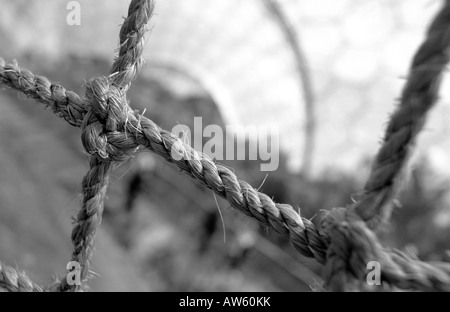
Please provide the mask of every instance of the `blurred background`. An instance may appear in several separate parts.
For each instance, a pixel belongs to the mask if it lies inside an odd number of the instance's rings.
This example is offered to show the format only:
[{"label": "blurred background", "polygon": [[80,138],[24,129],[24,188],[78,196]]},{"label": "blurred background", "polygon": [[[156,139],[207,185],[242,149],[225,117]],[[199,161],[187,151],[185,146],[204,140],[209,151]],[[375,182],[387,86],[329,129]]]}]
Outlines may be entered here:
[{"label": "blurred background", "polygon": [[[144,55],[146,66],[128,94],[133,108],[139,110],[166,130],[180,123],[192,127],[195,116],[203,116],[203,125],[274,125],[280,128],[280,164],[277,172],[260,172],[260,161],[225,161],[238,175],[279,202],[289,203],[301,210],[302,216],[318,221],[322,210],[347,205],[362,187],[406,77],[410,60],[423,39],[427,27],[442,1],[358,0],[189,0],[161,0],[156,2],[155,14],[149,25],[148,41]],[[102,291],[306,291],[319,287],[321,267],[313,260],[302,257],[286,241],[229,208],[227,203],[182,174],[170,165],[148,153],[139,153],[136,159],[123,165],[114,172],[106,203],[104,220],[98,234],[92,269],[100,276],[90,281],[91,290]],[[57,276],[62,276],[71,253],[71,219],[79,210],[81,180],[87,168],[87,158],[80,141],[80,132],[30,100],[3,87],[0,98],[0,260],[27,272],[36,282],[47,285]],[[130,1],[80,1],[81,25],[70,26],[67,22],[67,0],[0,0],[0,54],[8,61],[16,60],[24,67],[81,94],[85,79],[108,73],[117,48],[119,28]],[[405,249],[426,260],[448,260],[450,225],[449,194],[450,160],[449,97],[450,81],[445,75],[440,98],[419,138],[398,198],[400,205],[381,235],[385,245]]]}]

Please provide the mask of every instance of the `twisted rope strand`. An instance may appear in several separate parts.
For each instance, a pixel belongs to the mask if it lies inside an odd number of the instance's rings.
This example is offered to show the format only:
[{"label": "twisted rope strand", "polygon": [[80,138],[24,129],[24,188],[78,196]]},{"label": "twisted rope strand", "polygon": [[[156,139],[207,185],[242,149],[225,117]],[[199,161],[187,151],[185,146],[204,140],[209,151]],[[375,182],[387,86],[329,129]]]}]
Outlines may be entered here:
[{"label": "twisted rope strand", "polygon": [[10,292],[43,292],[42,288],[33,282],[27,277],[25,273],[18,272],[13,268],[9,266],[5,265],[0,262],[0,289],[2,288]]},{"label": "twisted rope strand", "polygon": [[76,92],[68,91],[62,86],[58,84],[50,82],[46,77],[35,75],[28,70],[20,68],[17,62],[7,64],[4,59],[0,57],[0,83],[10,87],[43,104],[50,108],[57,116],[64,119],[73,126],[80,127],[84,116],[86,113],[86,108],[84,102]]},{"label": "twisted rope strand", "polygon": [[442,75],[449,61],[450,33],[450,1],[446,0],[445,4],[430,26],[425,40],[418,50],[413,59],[408,80],[403,90],[399,106],[395,113],[391,116],[382,145],[375,159],[370,176],[364,187],[363,195],[353,208],[370,227],[375,229],[389,218],[392,207],[391,199],[395,192],[396,186],[396,180],[405,165],[417,135],[423,127],[427,113],[437,100]]},{"label": "twisted rope strand", "polygon": [[120,33],[119,54],[112,67],[110,76],[114,84],[127,90],[132,82],[137,76],[144,62],[142,56],[143,51],[145,44],[145,40],[144,36],[146,31],[145,27],[152,15],[154,7],[153,1],[142,1],[132,1],[129,6],[128,15],[121,28]]},{"label": "twisted rope strand", "polygon": [[88,278],[91,259],[94,247],[96,230],[101,223],[104,205],[104,200],[112,167],[111,162],[100,161],[94,156],[90,156],[90,169],[84,177],[82,184],[82,190],[83,198],[82,207],[77,217],[71,236],[74,248],[71,260],[80,263],[80,277],[83,287],[74,284],[70,285],[67,277],[62,279],[59,289],[61,291],[76,291],[86,289],[86,282]]}]

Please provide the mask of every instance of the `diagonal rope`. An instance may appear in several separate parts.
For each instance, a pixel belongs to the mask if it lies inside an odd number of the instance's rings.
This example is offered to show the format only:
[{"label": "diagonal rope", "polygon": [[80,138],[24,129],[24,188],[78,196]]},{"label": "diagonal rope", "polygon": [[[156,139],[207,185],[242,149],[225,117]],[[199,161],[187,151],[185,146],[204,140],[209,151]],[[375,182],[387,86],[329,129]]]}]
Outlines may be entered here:
[{"label": "diagonal rope", "polygon": [[21,273],[17,271],[11,267],[5,265],[0,262],[0,291],[2,288],[10,292],[41,292],[43,291],[41,287],[37,285],[28,278],[25,273]]},{"label": "diagonal rope", "polygon": [[75,222],[71,237],[74,247],[74,249],[71,260],[79,263],[80,267],[80,278],[82,285],[69,284],[67,276],[61,280],[59,291],[76,291],[85,289],[86,282],[89,276],[90,263],[94,247],[96,231],[101,222],[104,206],[104,200],[108,184],[109,177],[112,167],[112,163],[99,161],[95,156],[90,156],[90,169],[83,179],[82,186],[82,192],[83,196],[82,207]]},{"label": "diagonal rope", "polygon": [[35,75],[28,70],[20,68],[17,62],[7,64],[4,59],[0,57],[0,83],[16,90],[24,94],[28,97],[35,100],[40,103],[44,104],[47,108],[51,109],[55,115],[65,120],[70,124],[77,127],[81,127],[82,122],[87,109],[83,100],[79,95],[72,91],[68,91],[62,86],[58,84],[50,82],[47,78],[39,75]]},{"label": "diagonal rope", "polygon": [[357,202],[353,208],[370,227],[375,229],[389,218],[392,208],[392,197],[395,193],[399,174],[404,168],[418,134],[423,128],[427,113],[436,102],[438,98],[438,93],[442,76],[449,61],[450,33],[450,1],[446,0],[444,6],[429,27],[426,38],[413,58],[408,79],[402,93],[400,103],[397,109],[390,119],[382,145],[375,159],[370,176],[364,187],[362,198]]},{"label": "diagonal rope", "polygon": [[146,26],[150,18],[153,13],[154,5],[153,1],[132,1],[129,6],[128,15],[121,28],[119,36],[120,41],[119,46],[119,54],[111,68],[111,76],[112,83],[127,90],[133,80],[137,77],[144,62],[142,56],[143,50],[145,46],[145,40],[144,36],[146,31]]}]

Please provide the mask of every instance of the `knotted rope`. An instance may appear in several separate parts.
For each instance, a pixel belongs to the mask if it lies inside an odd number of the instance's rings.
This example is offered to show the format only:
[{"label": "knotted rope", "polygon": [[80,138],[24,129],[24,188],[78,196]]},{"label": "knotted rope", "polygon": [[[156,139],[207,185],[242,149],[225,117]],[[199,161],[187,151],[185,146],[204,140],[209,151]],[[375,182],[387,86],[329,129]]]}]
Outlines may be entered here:
[{"label": "knotted rope", "polygon": [[[86,94],[83,98],[59,85],[19,67],[17,63],[8,64],[0,57],[0,82],[23,93],[50,108],[55,114],[74,126],[82,128],[82,144],[90,156],[90,168],[83,180],[82,187],[83,201],[72,234],[74,249],[72,260],[80,262],[83,287],[68,284],[67,278],[52,285],[47,290],[60,291],[76,291],[85,289],[88,276],[96,229],[101,221],[103,206],[109,175],[115,166],[128,159],[140,148],[146,148],[157,154],[228,201],[232,207],[257,220],[263,226],[272,228],[281,235],[289,238],[299,252],[325,265],[324,275],[327,286],[332,290],[346,290],[361,286],[367,261],[379,261],[382,267],[382,280],[389,285],[409,289],[450,290],[450,266],[445,263],[425,263],[396,251],[383,250],[373,230],[387,216],[390,209],[388,204],[394,192],[394,180],[403,166],[412,142],[424,122],[426,112],[436,100],[439,78],[448,60],[448,52],[450,31],[450,0],[446,4],[431,26],[427,38],[414,59],[410,77],[404,90],[400,107],[391,119],[383,145],[377,157],[370,177],[361,200],[347,209],[341,208],[332,210],[323,217],[322,229],[317,229],[310,220],[301,217],[291,205],[275,203],[271,198],[238,178],[230,169],[213,161],[209,156],[198,152],[182,142],[180,138],[161,128],[149,119],[130,108],[125,94],[141,67],[145,28],[153,10],[153,2],[148,0],[133,0],[130,5],[128,16],[121,28],[119,54],[108,77],[92,78],[86,85]],[[41,291],[24,275],[9,267],[0,265],[0,287],[13,291]]]},{"label": "knotted rope", "polygon": [[[89,171],[83,179],[82,188],[83,199],[82,208],[78,215],[72,234],[72,240],[74,247],[74,251],[72,255],[72,261],[77,261],[81,267],[81,277],[84,286],[88,275],[96,230],[101,223],[104,205],[104,200],[110,175],[115,162],[122,162],[128,160],[135,148],[114,149],[108,140],[108,134],[113,135],[117,132],[124,131],[128,114],[131,110],[127,103],[126,92],[137,75],[143,63],[142,54],[145,42],[144,37],[146,24],[149,20],[153,10],[153,3],[149,1],[132,1],[129,7],[128,16],[121,27],[120,38],[119,56],[114,63],[109,77],[98,77],[90,80],[86,85],[86,96],[84,105],[87,109],[81,125],[82,133],[82,142],[85,149],[90,155]],[[60,291],[78,290],[77,285],[69,285],[65,277],[61,282]]]},{"label": "knotted rope", "polygon": [[381,282],[402,289],[410,289],[430,291],[450,291],[450,264],[441,262],[423,262],[398,250],[388,250],[383,248],[376,235],[356,213],[349,209],[341,208],[334,208],[323,219],[322,226],[329,240],[326,263],[323,274],[327,289],[337,291],[366,289],[367,263],[374,261],[380,263],[381,273]]},{"label": "knotted rope", "polygon": [[382,146],[375,159],[370,176],[365,185],[362,198],[346,210],[339,209],[332,211],[324,221],[324,229],[330,239],[327,255],[325,279],[331,289],[342,290],[350,284],[349,278],[359,282],[367,272],[366,266],[369,261],[378,261],[381,265],[386,280],[400,287],[407,288],[436,289],[450,291],[449,265],[436,263],[435,267],[409,259],[396,253],[383,252],[375,234],[370,229],[376,229],[389,218],[392,208],[392,198],[396,191],[398,178],[406,163],[416,137],[423,127],[427,113],[437,100],[441,79],[450,58],[450,1],[446,0],[443,7],[429,27],[426,38],[413,58],[408,79],[402,93],[399,106],[390,119]]},{"label": "knotted rope", "polygon": [[[208,155],[196,151],[191,147],[183,143],[180,138],[167,131],[162,129],[152,121],[125,106],[121,109],[119,104],[115,103],[113,111],[114,122],[123,126],[123,130],[107,132],[100,136],[90,135],[91,140],[83,140],[84,146],[89,153],[96,153],[101,158],[107,158],[117,161],[123,160],[123,155],[121,151],[132,151],[141,146],[148,149],[174,164],[182,171],[212,190],[218,195],[228,200],[232,207],[246,214],[255,218],[264,226],[273,228],[276,232],[291,239],[295,247],[303,254],[309,257],[314,257],[321,263],[325,262],[326,246],[322,235],[310,220],[301,218],[291,205],[274,203],[270,197],[258,191],[245,181],[239,180],[233,171],[222,165],[214,162]],[[43,81],[42,77],[29,75],[29,71],[23,70],[16,64],[6,64],[0,57],[0,78],[3,83],[19,91],[24,90],[24,84],[34,88],[26,88],[28,95],[51,108],[55,114],[67,120],[70,124],[82,127],[85,116],[90,114],[86,108],[78,109],[78,99],[74,101],[73,93],[49,82],[45,84],[44,96],[41,101],[42,85],[34,85]],[[59,94],[71,94],[65,97],[69,101],[53,101],[51,90],[58,90]],[[98,134],[102,131],[101,125],[94,125],[87,130]],[[106,88],[105,81],[101,82],[102,86],[93,87],[96,91]],[[67,112],[76,112],[80,114],[75,118],[76,114],[71,114]],[[117,116],[122,109],[123,115]],[[26,76],[22,75],[22,71],[26,71]],[[24,83],[25,78],[29,80]],[[80,100],[84,103],[90,102]]]}]

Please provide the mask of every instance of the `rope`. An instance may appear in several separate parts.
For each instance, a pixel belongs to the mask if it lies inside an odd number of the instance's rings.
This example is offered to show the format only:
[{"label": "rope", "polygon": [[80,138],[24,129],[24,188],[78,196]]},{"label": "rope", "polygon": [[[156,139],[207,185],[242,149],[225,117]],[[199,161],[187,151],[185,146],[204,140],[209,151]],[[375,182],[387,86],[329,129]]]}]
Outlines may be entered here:
[{"label": "rope", "polygon": [[[83,201],[72,234],[74,249],[71,259],[80,262],[83,287],[68,285],[66,278],[50,286],[47,290],[62,291],[74,291],[85,290],[96,230],[101,222],[103,203],[110,174],[114,167],[130,158],[141,147],[151,150],[228,201],[232,207],[257,220],[263,226],[272,228],[281,235],[290,239],[296,249],[305,256],[312,257],[324,265],[324,276],[327,288],[331,290],[362,289],[368,261],[378,261],[382,268],[382,281],[391,286],[406,289],[439,290],[450,291],[450,264],[422,262],[400,252],[383,249],[371,228],[388,215],[388,201],[394,190],[394,179],[406,161],[407,151],[424,122],[426,113],[435,101],[438,84],[443,68],[448,61],[448,48],[450,44],[450,0],[446,4],[430,27],[427,38],[414,59],[409,79],[404,90],[400,107],[391,119],[383,145],[377,157],[362,200],[348,209],[336,207],[323,216],[321,229],[316,228],[311,221],[301,217],[291,205],[275,203],[272,199],[238,178],[231,170],[185,144],[176,136],[162,129],[149,119],[132,110],[128,104],[126,92],[138,73],[143,63],[141,56],[143,50],[145,27],[153,11],[153,2],[146,0],[133,0],[130,5],[129,14],[121,28],[119,54],[108,77],[98,77],[90,80],[86,85],[86,93],[84,99],[47,79],[19,67],[17,63],[8,64],[0,57],[0,83],[9,86],[46,105],[57,115],[72,125],[81,128],[83,146],[90,156],[90,168],[83,180],[82,187]],[[23,274],[16,273],[13,269],[0,266],[0,287],[10,290],[41,290]]]},{"label": "rope", "polygon": [[391,117],[386,132],[383,144],[375,159],[370,176],[364,187],[363,195],[353,208],[356,212],[370,227],[375,229],[389,218],[392,208],[392,197],[395,193],[399,173],[404,168],[416,137],[423,127],[427,113],[436,102],[438,98],[438,92],[443,72],[446,70],[446,66],[449,61],[450,33],[450,1],[446,0],[442,9],[430,26],[425,40],[418,50],[413,59],[408,79],[402,93],[399,107]]},{"label": "rope", "polygon": [[10,292],[43,292],[42,288],[34,283],[27,277],[25,273],[20,273],[11,267],[7,266],[0,262],[0,290],[4,289]]},{"label": "rope", "polygon": [[85,104],[79,95],[72,91],[68,91],[62,86],[58,84],[50,82],[46,77],[35,75],[31,72],[18,66],[17,62],[6,64],[4,59],[0,57],[0,83],[4,85],[8,86],[45,105],[52,110],[55,115],[66,120],[70,124],[77,127],[81,127],[81,123],[86,112]]},{"label": "rope", "polygon": [[146,31],[146,26],[153,12],[154,6],[153,1],[132,1],[129,6],[128,15],[121,28],[119,36],[120,37],[119,54],[112,67],[111,74],[112,83],[122,88],[127,91],[132,81],[137,77],[144,62],[142,56],[143,50],[145,46],[145,40],[144,35]]},{"label": "rope", "polygon": [[[90,156],[90,169],[83,179],[82,186],[83,201],[82,202],[82,208],[78,214],[71,236],[74,248],[71,261],[77,261],[80,265],[80,277],[82,285],[86,285],[93,250],[96,231],[101,222],[103,212],[105,195],[112,166],[110,162],[104,161],[99,161],[96,157]],[[61,280],[60,291],[76,291],[81,290],[80,285],[69,285],[67,277]]]}]

